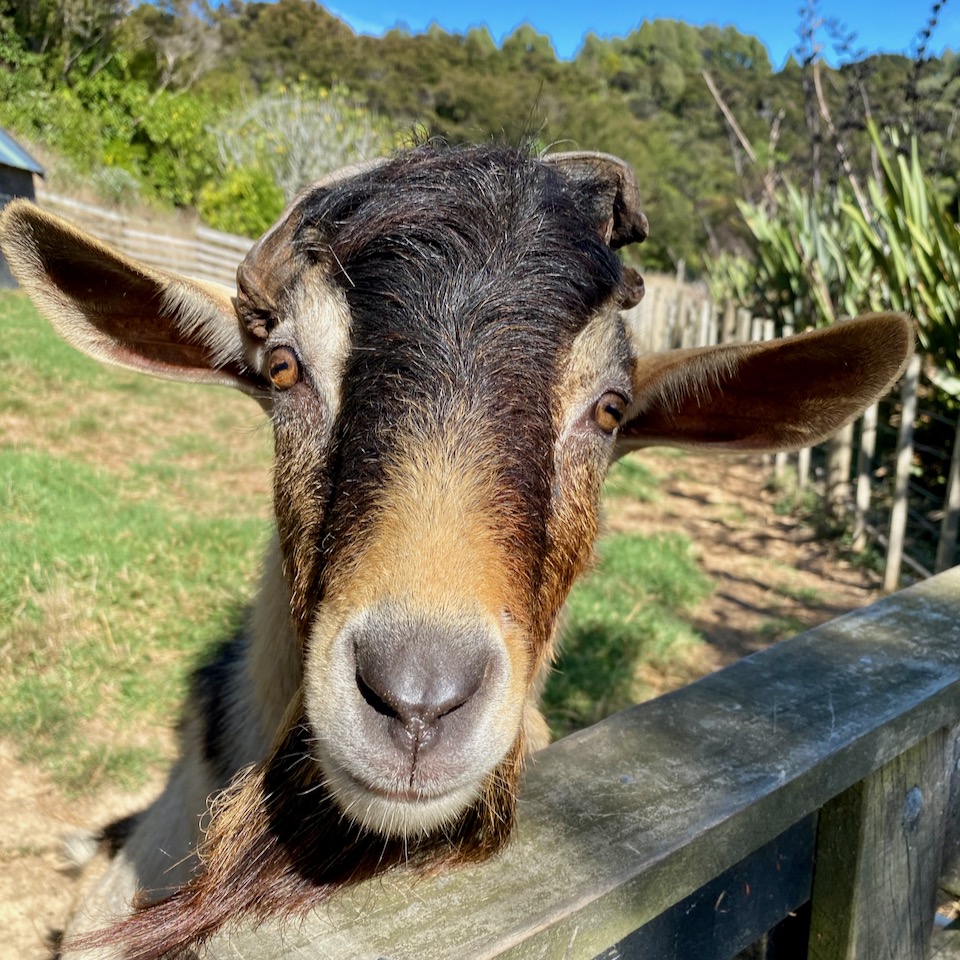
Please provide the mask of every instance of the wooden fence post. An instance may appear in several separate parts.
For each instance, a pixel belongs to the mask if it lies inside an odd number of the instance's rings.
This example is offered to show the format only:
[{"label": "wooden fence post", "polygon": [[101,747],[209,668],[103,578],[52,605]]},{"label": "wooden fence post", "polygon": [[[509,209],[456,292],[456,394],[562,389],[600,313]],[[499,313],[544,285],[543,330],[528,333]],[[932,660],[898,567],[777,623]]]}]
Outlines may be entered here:
[{"label": "wooden fence post", "polygon": [[669,349],[669,342],[667,320],[667,304],[661,288],[658,286],[653,289],[653,299],[651,313],[652,320],[651,324],[652,336],[651,348],[654,352]]},{"label": "wooden fence post", "polygon": [[715,312],[712,303],[707,297],[701,304],[697,342],[696,346],[710,346],[717,343],[717,325]]},{"label": "wooden fence post", "polygon": [[953,566],[958,532],[958,517],[960,517],[960,420],[958,422],[955,434],[944,507],[944,515],[941,525],[934,572],[941,572]]},{"label": "wooden fence post", "polygon": [[698,325],[696,324],[693,306],[687,302],[687,298],[678,296],[680,307],[678,318],[680,326],[680,347],[685,349],[697,346]]},{"label": "wooden fence post", "polygon": [[[785,473],[788,459],[788,455],[784,452],[779,452],[775,455],[774,464],[774,475],[777,482],[781,482]],[[784,324],[782,332],[782,337],[790,337],[794,332],[793,324]]]},{"label": "wooden fence post", "polygon": [[811,460],[811,448],[807,447],[802,449],[798,453],[797,480],[798,489],[802,491],[809,485],[809,480]]},{"label": "wooden fence post", "polygon": [[946,823],[953,741],[944,727],[828,803],[821,811],[813,886],[809,960],[926,960],[929,954]]},{"label": "wooden fence post", "polygon": [[850,498],[850,478],[852,461],[853,423],[850,423],[828,440],[828,448],[826,500],[829,513],[835,517],[841,517]]},{"label": "wooden fence post", "polygon": [[[760,323],[760,338],[765,342],[772,341],[775,337],[776,330],[774,321],[771,319],[763,319]],[[776,476],[776,469],[774,456],[766,453],[763,457],[763,461],[767,469],[773,462]]]},{"label": "wooden fence post", "polygon": [[883,587],[888,592],[896,590],[899,584],[900,573],[903,557],[904,542],[908,509],[908,492],[909,476],[913,452],[913,430],[916,413],[918,383],[921,367],[921,356],[915,353],[908,364],[901,391],[902,403],[901,422],[898,437],[894,502],[891,512]]},{"label": "wooden fence post", "polygon": [[721,342],[726,343],[732,342],[736,337],[737,315],[735,304],[732,300],[727,300],[725,307],[723,317],[721,337]]},{"label": "wooden fence post", "polygon": [[856,504],[851,548],[855,552],[860,552],[865,548],[867,540],[866,526],[871,494],[871,475],[876,446],[878,411],[878,404],[873,404],[865,411],[861,421],[860,445],[858,463],[858,473],[856,491]]}]

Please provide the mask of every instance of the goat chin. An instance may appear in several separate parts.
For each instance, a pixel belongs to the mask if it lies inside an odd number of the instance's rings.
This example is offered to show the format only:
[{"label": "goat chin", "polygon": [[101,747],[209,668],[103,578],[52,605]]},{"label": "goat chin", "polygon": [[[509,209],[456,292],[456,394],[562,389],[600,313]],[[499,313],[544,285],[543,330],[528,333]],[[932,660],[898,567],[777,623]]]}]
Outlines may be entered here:
[{"label": "goat chin", "polygon": [[345,817],[367,830],[386,837],[401,838],[420,838],[454,821],[475,802],[480,793],[481,784],[473,782],[458,785],[441,793],[432,794],[416,790],[391,793],[373,788],[362,782],[329,756],[320,756],[321,764],[325,774],[325,785]]}]

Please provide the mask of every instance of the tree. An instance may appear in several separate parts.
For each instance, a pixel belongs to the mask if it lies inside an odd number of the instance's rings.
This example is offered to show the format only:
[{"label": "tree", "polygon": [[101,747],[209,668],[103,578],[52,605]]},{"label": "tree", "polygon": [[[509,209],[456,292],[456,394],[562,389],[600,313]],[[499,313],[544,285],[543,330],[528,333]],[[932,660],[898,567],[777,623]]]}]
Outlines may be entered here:
[{"label": "tree", "polygon": [[396,145],[396,138],[388,123],[358,103],[343,86],[311,92],[304,88],[287,89],[262,97],[232,113],[217,128],[215,133],[223,169],[261,169],[270,175],[288,201],[304,186],[340,167],[386,154]]},{"label": "tree", "polygon": [[50,74],[68,83],[76,71],[88,76],[96,73],[109,61],[113,53],[113,42],[116,32],[128,11],[127,0],[15,0],[7,0],[7,9],[17,33],[22,37],[28,50],[46,56]]},{"label": "tree", "polygon": [[[117,40],[130,52],[133,73],[143,72],[155,90],[175,89],[179,91],[191,89],[201,77],[213,69],[219,57],[222,45],[221,36],[214,21],[214,13],[208,0],[161,0],[156,4],[139,3],[124,21]],[[137,59],[144,61],[140,72],[137,68]]]}]

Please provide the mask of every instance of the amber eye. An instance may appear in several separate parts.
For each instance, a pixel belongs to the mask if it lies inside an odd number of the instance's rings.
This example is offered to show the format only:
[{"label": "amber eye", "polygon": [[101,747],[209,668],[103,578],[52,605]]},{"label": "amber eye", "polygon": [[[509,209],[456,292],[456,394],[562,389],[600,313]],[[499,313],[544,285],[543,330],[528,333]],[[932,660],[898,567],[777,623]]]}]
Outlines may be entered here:
[{"label": "amber eye", "polygon": [[608,392],[601,396],[596,405],[594,412],[594,418],[597,424],[605,433],[612,434],[620,425],[625,414],[626,402],[622,396],[616,393]]},{"label": "amber eye", "polygon": [[286,390],[294,386],[300,380],[300,368],[298,359],[294,351],[288,347],[277,347],[270,352],[268,363],[269,376],[274,386],[281,390]]}]

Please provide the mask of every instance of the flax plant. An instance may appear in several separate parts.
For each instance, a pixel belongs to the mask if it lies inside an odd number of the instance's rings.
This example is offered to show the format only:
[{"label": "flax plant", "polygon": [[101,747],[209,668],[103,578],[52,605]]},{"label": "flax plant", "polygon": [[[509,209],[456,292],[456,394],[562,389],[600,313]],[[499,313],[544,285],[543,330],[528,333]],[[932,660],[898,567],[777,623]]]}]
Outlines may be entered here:
[{"label": "flax plant", "polygon": [[869,202],[867,211],[846,199],[840,207],[854,231],[859,245],[869,259],[871,285],[865,307],[904,310],[916,317],[921,346],[937,367],[955,377],[960,376],[960,229],[949,215],[930,178],[924,175],[915,135],[904,145],[895,130],[889,133],[893,155],[887,151],[876,126],[871,122],[868,129],[877,155],[879,176],[868,183]]}]

